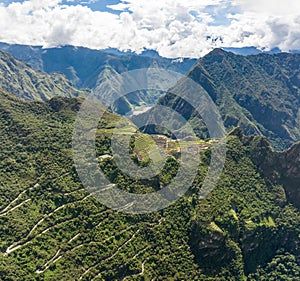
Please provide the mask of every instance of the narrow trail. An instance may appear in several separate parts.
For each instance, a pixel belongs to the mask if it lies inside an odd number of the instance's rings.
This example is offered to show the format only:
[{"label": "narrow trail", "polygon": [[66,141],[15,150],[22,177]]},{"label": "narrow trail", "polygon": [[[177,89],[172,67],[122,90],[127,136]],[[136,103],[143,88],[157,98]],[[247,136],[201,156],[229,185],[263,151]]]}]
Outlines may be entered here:
[{"label": "narrow trail", "polygon": [[95,194],[100,193],[107,190],[114,188],[117,185],[115,184],[111,183],[109,184],[104,186],[100,188],[99,187],[95,188],[93,188],[85,189],[91,194]]},{"label": "narrow trail", "polygon": [[135,227],[134,225],[129,227],[128,228],[123,230],[120,232],[101,241],[91,241],[87,243],[83,243],[71,249],[71,251],[77,250],[78,249],[84,246],[87,246],[93,244],[102,244],[107,242],[112,239],[116,237],[116,235],[120,235],[129,230]]},{"label": "narrow trail", "polygon": [[51,178],[51,179],[48,180],[53,182],[53,183],[57,180],[70,174],[72,173],[70,172],[66,172],[68,173],[65,173],[59,176]]},{"label": "narrow trail", "polygon": [[[58,227],[58,226],[63,224],[68,223],[77,219],[77,217],[75,217],[61,222],[50,226],[30,239],[25,242],[25,243],[17,245],[13,251],[14,251],[29,244],[30,243],[35,239],[41,236],[49,231],[50,229]],[[78,238],[81,234],[82,233],[78,233],[68,241],[67,244],[72,242]],[[71,249],[66,251],[67,252],[72,251],[74,248]],[[107,211],[98,213],[99,214],[105,213]],[[4,253],[4,257],[5,256],[9,253]],[[9,251],[12,252],[12,249]],[[75,249],[77,247],[76,245]]]},{"label": "narrow trail", "polygon": [[[109,217],[107,217],[105,218],[97,224],[94,228],[94,229],[97,228],[110,219],[112,218]],[[103,212],[104,215],[106,213],[111,214],[111,210],[106,210],[108,211]]]},{"label": "narrow trail", "polygon": [[113,188],[117,185],[115,184],[108,184],[107,186],[96,191],[95,192],[95,193],[100,192],[102,192]]},{"label": "narrow trail", "polygon": [[52,264],[59,259],[57,259],[58,257],[61,258],[61,256],[59,256],[61,250],[59,249],[53,257],[42,266],[43,269],[41,270],[36,270],[36,273],[39,274],[40,274],[47,270],[50,266]]},{"label": "narrow trail", "polygon": [[[8,252],[6,252],[2,255],[6,256],[10,253],[19,249],[27,245],[33,241],[35,239],[41,236],[46,233],[52,228],[56,227],[62,224],[67,223],[76,219],[77,218],[72,218],[72,219],[64,221],[60,223],[53,225],[52,226],[47,228],[30,239],[21,244],[19,244],[12,249]],[[20,239],[19,243],[21,241]]]},{"label": "narrow trail", "polygon": [[29,240],[31,241],[36,238],[41,236],[42,235],[46,233],[53,228],[55,228],[66,223],[68,223],[77,219],[76,216],[75,218],[71,218],[64,221],[62,221],[58,223],[52,225],[48,227],[41,232],[36,235],[31,239]]},{"label": "narrow trail", "polygon": [[146,224],[147,226],[156,227],[160,226],[165,220],[165,217],[161,217],[158,222],[159,223],[151,223],[147,222]]},{"label": "narrow trail", "polygon": [[[130,275],[123,278],[122,281],[124,281],[130,277],[138,276],[142,276],[144,274],[145,270],[145,264],[148,259],[147,259],[143,261],[141,265],[141,272],[137,274]],[[148,226],[155,227],[153,228],[160,226],[165,220],[165,218],[163,217],[161,217],[158,222],[159,223],[148,223]],[[152,247],[150,246],[148,246],[146,247],[135,254],[131,259],[132,260],[136,259],[136,258],[150,248]],[[98,276],[99,278],[99,273]]]},{"label": "narrow trail", "polygon": [[[143,261],[141,267],[142,268],[140,273],[126,276],[121,280],[123,281],[127,280],[126,279],[130,277],[142,275],[144,274],[144,270],[145,270],[144,266],[147,260],[147,259]],[[148,249],[152,247],[150,246],[148,246],[146,247],[138,252],[138,253],[133,256],[130,260],[133,260],[141,254],[145,252]]]},{"label": "narrow trail", "polygon": [[77,234],[68,241],[67,244],[71,243],[78,238],[81,234],[82,233],[79,233]]},{"label": "narrow trail", "polygon": [[[7,205],[4,209],[0,210],[0,217],[7,215],[10,212],[20,207],[24,204],[31,200],[32,199],[28,199],[11,208],[24,194],[29,191],[40,186],[38,183],[33,186],[35,187],[31,187],[24,190],[12,201]],[[66,193],[62,193],[62,195],[70,195],[77,192],[86,190],[85,188],[81,188],[81,189],[76,190]],[[66,176],[70,174],[70,172],[69,172],[52,179],[50,180],[56,180],[62,177]]]},{"label": "narrow trail", "polygon": [[139,255],[143,253],[150,248],[152,247],[150,246],[148,246],[144,248],[136,253],[131,259],[132,260],[136,259]]},{"label": "narrow trail", "polygon": [[137,274],[129,275],[123,278],[122,281],[124,281],[130,277],[138,276],[142,276],[144,274],[145,270],[145,264],[147,260],[146,260],[142,262],[141,267],[141,272]]},{"label": "narrow trail", "polygon": [[[93,269],[97,267],[100,264],[98,263],[106,262],[110,260],[116,256],[123,247],[124,247],[133,240],[140,231],[140,229],[138,229],[132,236],[131,238],[122,244],[118,247],[117,248],[113,254],[104,259],[99,262],[85,270],[83,274],[79,277],[79,280],[83,280],[81,279],[87,274]],[[91,279],[91,281],[95,280],[96,278],[100,276],[102,272],[101,271],[98,275]]]},{"label": "narrow trail", "polygon": [[9,212],[9,210],[13,204],[17,202],[26,192],[31,190],[34,188],[32,187],[29,188],[23,191],[12,201],[3,209],[0,212],[1,217],[2,216],[4,212],[5,213]]},{"label": "narrow trail", "polygon": [[[36,223],[25,237],[14,243],[5,250],[4,256],[5,256],[28,244],[30,241],[34,239],[34,237],[30,239],[29,239],[32,234],[37,228],[40,225],[44,222],[44,220],[48,218],[60,210],[64,208],[68,205],[76,202],[83,201],[92,196],[91,194],[90,194],[79,200],[71,202],[69,202],[60,206],[51,212],[47,214],[46,214]],[[47,229],[40,233],[42,234],[47,232]],[[23,245],[21,241],[25,241],[25,243],[23,243]],[[28,241],[26,243],[26,240],[30,240]]]},{"label": "narrow trail", "polygon": [[[63,253],[64,254],[75,249],[73,248],[70,250],[64,251],[62,254],[62,249],[59,249],[53,257],[43,265],[42,269],[35,270],[37,274],[41,274],[46,271],[49,267],[63,257]],[[51,228],[56,227],[61,224],[77,219],[78,218],[72,218],[71,220],[67,220],[58,224],[52,226],[46,229],[36,236],[33,239],[40,236],[50,230]],[[66,243],[69,244],[76,240],[81,234],[82,233],[77,233]],[[24,246],[32,241],[33,240],[31,240],[22,245],[23,246]],[[100,212],[99,214],[105,213],[106,211],[104,212]],[[75,248],[82,245],[83,244],[76,246]]]},{"label": "narrow trail", "polygon": [[[38,183],[34,185],[34,187],[31,187],[24,190],[20,193],[19,194],[16,198],[7,205],[4,209],[0,210],[0,216],[1,216],[5,215],[2,213],[6,213],[7,214],[10,210],[14,210],[9,208],[14,204],[27,192],[34,189],[35,188],[39,187],[41,185]],[[68,175],[72,173],[70,172],[68,172],[64,174],[57,177],[50,179],[52,181],[58,180],[60,178]],[[85,190],[83,187],[82,189],[81,189],[67,193],[64,194],[67,195],[68,195],[78,191]]]},{"label": "narrow trail", "polygon": [[140,275],[140,276],[144,274],[145,266],[146,261],[143,261],[142,264],[142,268],[141,273],[137,274],[139,275]]},{"label": "narrow trail", "polygon": [[66,196],[71,195],[78,192],[85,191],[87,190],[84,188],[80,188],[82,189],[78,189],[73,191],[67,192],[63,192],[59,194]]},{"label": "narrow trail", "polygon": [[[55,263],[64,256],[60,254],[62,250],[63,249],[59,249],[51,259],[45,263],[42,267],[44,269],[40,269],[36,270],[37,275],[38,274],[41,274],[45,272],[49,267]],[[78,233],[70,239],[67,243],[68,244],[75,240],[76,239],[82,234]]]},{"label": "narrow trail", "polygon": [[[10,249],[10,252],[14,251],[29,244],[30,243],[35,239],[39,237],[47,232],[51,229],[63,224],[68,223],[72,221],[77,219],[77,217],[75,217],[61,222],[57,224],[55,224],[47,228],[29,240],[22,244],[17,245],[14,249]],[[72,242],[78,238],[81,234],[82,233],[78,233],[72,237],[67,243],[68,244]],[[49,260],[49,266],[45,269],[41,271],[42,270],[37,270],[36,272],[38,273],[38,271],[41,273],[45,271],[51,265]],[[70,250],[65,251],[65,253],[73,250],[75,248],[73,248]],[[101,214],[106,212],[108,211],[106,211],[98,213]],[[5,256],[9,253],[4,253],[4,257]],[[83,200],[88,197],[88,196],[83,199],[81,200]],[[62,255],[58,258],[60,259],[62,256]],[[56,262],[58,259],[54,261]],[[76,245],[75,249],[77,247]],[[61,250],[62,249],[58,250],[61,251]],[[54,263],[53,261],[52,264]],[[50,215],[49,213],[48,215]]]},{"label": "narrow trail", "polygon": [[123,206],[118,209],[120,211],[124,211],[129,208],[133,206],[135,204],[132,202],[129,203]]},{"label": "narrow trail", "polygon": [[[63,205],[56,209],[52,212],[46,215],[36,223],[30,231],[25,237],[18,241],[14,243],[6,249],[6,253],[5,251],[4,255],[5,256],[17,250],[31,242],[34,238],[38,237],[47,232],[50,229],[46,229],[44,230],[28,241],[26,241],[40,224],[42,224],[44,220],[52,215],[64,207],[64,205]],[[25,242],[20,244],[21,241],[25,241]]]},{"label": "narrow trail", "polygon": [[36,270],[37,275],[38,274],[41,274],[45,272],[50,266],[54,264],[59,260],[63,257],[62,256],[58,256],[55,260],[51,260],[51,263],[47,264],[45,268],[42,270]]},{"label": "narrow trail", "polygon": [[[135,237],[140,231],[140,229],[138,229],[132,236],[131,238],[117,248],[114,254],[106,258],[99,263],[94,265],[86,270],[81,276],[79,279],[80,280],[93,269],[97,267],[100,263],[109,261],[110,260],[115,257],[122,248],[132,241]],[[146,223],[147,226],[153,227],[157,227],[161,225],[165,220],[165,218],[163,217],[161,217],[158,222],[159,223]],[[139,256],[140,254],[144,252],[148,249],[152,247],[150,246],[148,246],[141,250],[137,253],[131,258],[132,260]],[[146,259],[143,263],[142,261],[141,270],[142,271],[138,274],[133,275],[133,276],[137,276],[142,275],[144,274]],[[91,281],[93,281],[100,277],[103,272],[104,271],[100,271],[96,276],[91,279]],[[125,229],[123,232],[126,231]]]},{"label": "narrow trail", "polygon": [[20,207],[26,203],[32,200],[30,199],[28,199],[24,201],[19,204],[8,210],[4,213],[1,213],[0,216],[1,217],[6,215],[16,209]]}]

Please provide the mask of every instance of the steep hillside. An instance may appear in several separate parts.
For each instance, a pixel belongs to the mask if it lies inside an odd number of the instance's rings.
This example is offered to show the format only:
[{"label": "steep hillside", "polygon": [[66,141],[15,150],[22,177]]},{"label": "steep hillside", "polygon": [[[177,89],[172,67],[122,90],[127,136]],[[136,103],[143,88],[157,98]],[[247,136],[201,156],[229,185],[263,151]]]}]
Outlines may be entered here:
[{"label": "steep hillside", "polygon": [[[77,175],[72,158],[72,137],[74,120],[81,103],[81,99],[67,99],[58,97],[46,102],[25,102],[0,90],[0,139],[2,146],[0,153],[0,188],[1,192],[0,211],[0,279],[4,281],[13,280],[172,280],[247,280],[298,280],[300,269],[299,256],[300,213],[287,199],[282,185],[272,182],[261,174],[251,158],[253,154],[258,155],[259,149],[250,139],[247,143],[236,133],[228,136],[228,150],[225,169],[217,186],[207,198],[199,200],[198,196],[210,159],[210,143],[198,142],[202,150],[198,174],[189,192],[174,204],[163,211],[146,215],[128,215],[108,209],[93,198],[83,187]],[[115,186],[132,192],[152,192],[168,181],[176,174],[179,163],[174,157],[169,157],[163,171],[155,178],[141,181],[130,178],[117,169],[111,154],[110,141],[114,126],[121,118],[108,112],[99,126],[96,140],[97,154],[100,166]],[[151,142],[145,134],[141,140],[132,142],[138,161],[142,165],[144,150]],[[137,129],[128,122],[117,134],[129,134]],[[291,166],[298,163],[289,162]]]},{"label": "steep hillside", "polygon": [[[43,49],[40,47],[36,47],[20,45],[11,45],[0,42],[0,49],[4,50],[32,66],[33,68],[50,73],[55,72],[64,74],[78,89],[95,89],[104,78],[110,79],[116,74],[142,68],[160,68],[185,74],[196,63],[196,59],[167,59],[160,56],[149,51],[138,55],[133,53],[117,52],[113,49],[103,50],[93,50],[85,48],[68,46],[59,48]],[[116,112],[122,114],[126,113],[136,107],[147,106],[156,103],[158,99],[163,93],[151,92],[133,93],[119,101],[111,108]]]},{"label": "steep hillside", "polygon": [[74,97],[84,94],[73,87],[63,74],[47,74],[43,72],[35,70],[28,65],[12,56],[8,53],[0,51],[0,89],[10,92],[17,96],[27,100],[46,100],[56,96]]},{"label": "steep hillside", "polygon": [[[273,150],[269,142],[264,138],[251,138],[251,146],[252,148],[251,157],[254,162],[258,167],[264,176],[270,179],[271,182],[275,184],[280,184],[284,187],[288,201],[292,203],[300,209],[300,156],[300,143],[296,143],[288,149],[284,151],[278,152]],[[244,143],[248,143],[249,139],[245,137],[241,137]]]},{"label": "steep hillside", "polygon": [[[220,49],[216,49],[205,57],[201,58],[192,70],[188,73],[188,77],[201,84],[218,106],[224,121],[225,126],[229,129],[236,126],[241,126],[244,130],[246,134],[259,134],[267,136],[277,148],[283,148],[288,146],[300,139],[300,113],[299,109],[300,101],[300,55],[283,53],[279,54],[262,54],[250,56],[241,56],[226,52]],[[170,94],[168,94],[160,99],[159,103],[165,105],[175,108],[189,118],[194,118],[192,105],[187,104]]]},{"label": "steep hillside", "polygon": [[79,47],[66,46],[59,48],[42,49],[41,47],[37,47],[22,45],[13,45],[0,43],[0,49],[10,53],[14,56],[30,65],[34,68],[48,73],[57,72],[65,74],[70,81],[79,88],[94,88],[97,83],[97,77],[105,68],[110,67],[119,73],[133,69],[155,67],[157,66],[184,74],[189,71],[192,66],[196,63],[196,59],[169,59],[161,57],[150,52],[145,52],[140,55],[117,51],[113,49],[103,50],[95,50]]}]

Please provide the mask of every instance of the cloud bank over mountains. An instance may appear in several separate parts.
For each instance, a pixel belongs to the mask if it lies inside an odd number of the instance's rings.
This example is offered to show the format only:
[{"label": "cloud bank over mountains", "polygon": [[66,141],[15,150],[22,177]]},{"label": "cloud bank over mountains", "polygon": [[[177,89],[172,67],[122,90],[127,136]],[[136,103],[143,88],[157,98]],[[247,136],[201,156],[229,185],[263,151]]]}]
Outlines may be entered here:
[{"label": "cloud bank over mountains", "polygon": [[260,0],[166,0],[162,1],[152,0],[128,0],[119,2],[106,0],[108,5],[106,9],[96,10],[91,8],[90,4],[95,4],[96,0],[79,1],[73,0],[34,0],[22,1],[17,2],[3,0],[0,5],[0,42],[34,45],[41,45],[45,47],[55,47],[63,45],[69,45],[82,46],[95,49],[114,48],[134,51],[138,53],[146,49],[152,49],[158,51],[160,55],[167,57],[201,57],[215,47],[235,47],[254,46],[261,49],[271,49],[277,47],[284,51],[300,49],[300,2],[289,0],[282,1]]}]

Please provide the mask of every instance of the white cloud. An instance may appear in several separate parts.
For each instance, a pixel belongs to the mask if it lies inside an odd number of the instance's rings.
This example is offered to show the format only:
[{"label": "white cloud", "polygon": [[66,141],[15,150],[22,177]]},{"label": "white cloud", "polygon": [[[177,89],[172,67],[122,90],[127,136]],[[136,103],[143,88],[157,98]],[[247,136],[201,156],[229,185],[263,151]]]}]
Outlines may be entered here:
[{"label": "white cloud", "polygon": [[271,15],[276,16],[288,16],[298,14],[300,13],[300,3],[299,1],[291,0],[283,0],[285,1],[279,0],[235,0],[237,4],[240,4],[245,10],[263,14]]},{"label": "white cloud", "polygon": [[[29,0],[22,3],[13,3],[6,7],[0,5],[0,41],[12,43],[39,45],[46,47],[52,47],[60,45],[73,45],[99,49],[110,47],[141,52],[144,48],[157,50],[161,55],[169,57],[199,57],[215,47],[228,46],[240,47],[245,46],[255,46],[261,48],[270,48],[279,47],[286,51],[293,49],[300,49],[300,18],[297,14],[299,4],[293,5],[291,0],[286,0],[285,4],[290,2],[293,13],[287,13],[288,8],[284,9],[277,1],[260,0],[261,6],[257,6],[259,0],[230,0],[166,0],[162,1],[152,0],[128,0],[116,5],[109,6],[110,8],[120,11],[120,15],[107,12],[93,11],[87,7],[76,5],[69,6],[61,4],[62,0]],[[272,9],[275,13],[270,13],[266,7]],[[230,13],[235,10],[235,14]]]}]

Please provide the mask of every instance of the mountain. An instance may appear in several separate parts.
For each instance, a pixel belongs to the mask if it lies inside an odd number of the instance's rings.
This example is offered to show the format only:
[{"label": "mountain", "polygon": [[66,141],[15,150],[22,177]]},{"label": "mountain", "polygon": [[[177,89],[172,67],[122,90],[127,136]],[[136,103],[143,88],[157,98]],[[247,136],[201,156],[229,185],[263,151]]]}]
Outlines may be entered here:
[{"label": "mountain", "polygon": [[[95,89],[103,79],[104,76],[107,79],[113,79],[114,75],[133,70],[142,68],[146,69],[151,68],[160,68],[185,74],[195,63],[196,59],[169,59],[161,57],[154,51],[145,51],[140,55],[128,52],[121,52],[114,49],[100,50],[95,50],[79,47],[66,46],[59,48],[44,49],[41,47],[37,47],[21,45],[11,45],[4,43],[0,43],[0,49],[10,53],[14,56],[30,65],[35,69],[49,73],[55,72],[64,74],[78,89]],[[125,98],[117,103],[113,108],[114,111],[122,114],[140,106],[148,106],[156,102],[162,93],[154,93],[153,91],[146,94],[142,93],[131,94],[130,98]]]},{"label": "mountain", "polygon": [[[300,187],[299,183],[300,177],[300,159],[299,155],[300,151],[300,142],[293,145],[287,150],[278,152],[273,150],[270,144],[265,138],[259,138],[251,143],[252,149],[252,159],[263,175],[269,179],[275,184],[279,184],[283,186],[285,190],[286,196],[289,202],[293,203],[296,207],[300,209]],[[246,138],[242,138],[244,143],[249,142],[244,140]]]},{"label": "mountain", "polygon": [[[276,161],[276,157],[264,160],[264,155],[274,153],[263,137],[246,137],[237,129],[229,134],[227,140],[227,156],[224,170],[218,184],[208,197],[199,200],[201,188],[210,160],[210,142],[198,141],[201,154],[198,173],[189,191],[178,201],[164,210],[150,214],[132,215],[111,210],[101,204],[85,190],[76,172],[72,155],[73,124],[83,99],[58,97],[45,101],[25,101],[1,90],[0,95],[0,139],[2,146],[0,153],[0,186],[1,190],[0,213],[0,280],[16,280],[121,280],[125,279],[134,280],[237,280],[297,280],[300,271],[299,256],[300,212],[290,196],[286,196],[286,178],[298,170],[299,163],[296,156],[290,157],[288,151],[282,154],[282,161]],[[169,182],[176,173],[179,163],[177,145],[169,146],[168,153],[174,150],[175,157],[169,156],[164,168],[158,176],[148,180],[136,180],[122,173],[116,166],[110,145],[112,133],[121,135],[135,133],[140,137],[134,139],[132,148],[140,164],[145,160],[142,152],[152,146],[148,136],[136,132],[135,127],[128,121],[121,130],[114,132],[114,127],[121,117],[107,112],[100,123],[96,136],[96,152],[101,168],[115,187],[132,192],[152,192]],[[265,160],[269,167],[275,167],[277,184],[265,169]],[[284,165],[287,156],[290,165],[285,170]],[[171,141],[161,137],[159,142]]]},{"label": "mountain", "polygon": [[28,65],[12,56],[8,53],[0,51],[0,89],[13,93],[17,96],[29,100],[47,100],[54,96],[76,97],[83,93],[73,87],[71,83],[67,80],[65,76],[57,73],[47,74],[43,72],[34,70]]},{"label": "mountain", "polygon": [[[263,135],[269,138],[276,147],[280,149],[288,147],[296,141],[300,139],[300,113],[299,109],[300,101],[300,55],[284,53],[269,55],[271,54],[262,54],[247,56],[236,55],[232,53],[220,49],[216,49],[198,61],[188,74],[188,77],[200,84],[207,92],[217,105],[222,116],[225,126],[229,130],[236,126],[241,126],[244,130],[246,134],[256,134]],[[196,120],[200,118],[193,113],[193,107],[182,100],[171,94],[167,94],[159,99],[159,104],[165,105],[173,108],[177,110],[187,118],[195,120],[193,122],[199,124]]]},{"label": "mountain", "polygon": [[237,48],[231,47],[222,48],[222,49],[228,52],[231,52],[238,55],[248,56],[251,55],[255,55],[263,53],[268,54],[274,54],[281,53],[281,50],[277,48],[275,48],[269,51],[260,50],[255,47],[245,47]]},{"label": "mountain", "polygon": [[[147,49],[138,54],[138,57],[139,56],[152,58],[161,59],[167,59],[162,57],[161,57],[157,51],[153,50],[147,50]],[[135,52],[129,51],[123,52],[125,51],[121,51],[115,48],[109,48],[101,50],[103,51],[112,54],[116,54],[120,56],[133,55],[137,55]]]},{"label": "mountain", "polygon": [[[228,52],[231,52],[237,55],[241,55],[245,56],[261,54],[263,53],[266,54],[278,54],[283,52],[278,48],[277,47],[270,50],[261,50],[257,48],[252,46],[253,47],[242,47],[238,48],[232,47],[227,47],[221,48],[224,50]],[[289,53],[300,53],[300,51],[298,50],[290,50]]]},{"label": "mountain", "polygon": [[[36,71],[24,63],[4,52],[0,52],[0,141],[2,145],[0,152],[0,224],[0,279],[4,281],[17,280],[153,280],[272,280],[298,280],[300,273],[300,250],[299,160],[300,144],[296,143],[288,150],[276,152],[265,136],[245,136],[240,128],[232,129],[227,137],[227,151],[224,169],[216,186],[206,198],[201,197],[203,182],[210,165],[213,140],[192,139],[201,154],[197,174],[188,192],[172,205],[165,209],[154,213],[133,215],[111,210],[99,202],[84,187],[75,168],[72,144],[75,120],[83,101],[79,93],[63,75]],[[240,124],[248,135],[252,133],[270,135],[277,145],[288,144],[297,138],[297,127],[293,128],[292,118],[298,110],[298,55],[283,54],[271,56],[262,55],[246,57],[238,56],[218,49],[203,59],[189,72],[189,76],[201,83],[219,107],[228,129]],[[133,193],[151,193],[165,187],[177,174],[181,161],[181,153],[187,148],[185,139],[176,141],[165,136],[150,136],[140,132],[128,119],[106,111],[92,135],[96,133],[95,150],[100,168],[111,183],[107,188],[116,188]],[[130,157],[138,166],[147,167],[153,160],[153,147],[156,142],[164,151],[166,163],[159,174],[149,179],[135,179],[122,172],[117,165],[118,155],[112,153],[111,141],[112,137],[129,150]],[[198,126],[198,134],[202,132],[201,121],[190,106],[168,94],[159,101],[176,109]],[[118,71],[112,67],[107,67],[100,78],[110,77]],[[122,142],[124,136],[131,136],[129,145]],[[140,99],[151,98],[145,93],[139,92]],[[122,120],[122,127],[115,130],[116,125]],[[266,112],[273,117],[269,120]]]}]

